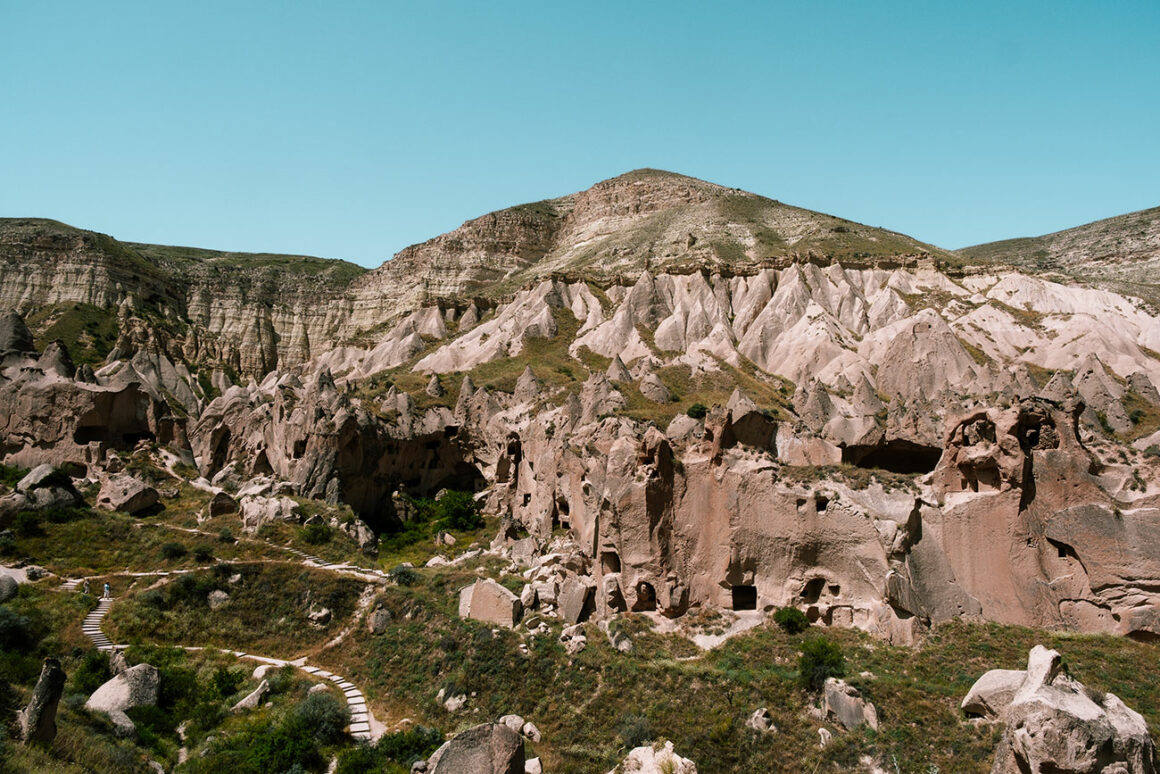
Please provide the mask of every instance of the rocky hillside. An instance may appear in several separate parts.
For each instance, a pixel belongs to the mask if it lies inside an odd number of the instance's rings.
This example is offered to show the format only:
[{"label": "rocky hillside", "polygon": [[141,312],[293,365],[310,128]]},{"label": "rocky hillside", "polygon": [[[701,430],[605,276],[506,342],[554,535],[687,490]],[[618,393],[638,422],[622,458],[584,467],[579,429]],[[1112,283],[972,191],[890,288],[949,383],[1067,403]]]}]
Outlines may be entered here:
[{"label": "rocky hillside", "polygon": [[[17,527],[0,546],[48,550],[25,525],[87,491],[100,503],[145,517],[168,499],[179,531],[201,524],[268,549],[304,553],[283,537],[299,533],[309,548],[331,533],[398,587],[437,577],[397,626],[430,625],[409,654],[352,656],[356,673],[382,680],[381,664],[406,675],[398,717],[458,712],[477,699],[479,675],[524,673],[514,668],[448,671],[459,645],[439,636],[461,618],[509,632],[513,659],[533,658],[550,631],[556,658],[576,659],[598,631],[618,660],[636,637],[666,633],[699,652],[777,617],[852,637],[917,648],[960,620],[1124,637],[1147,644],[1160,640],[1160,319],[1146,299],[1080,281],[1079,237],[1043,242],[1064,258],[1033,267],[995,254],[955,255],[901,236],[678,175],[646,170],[624,175],[577,194],[493,213],[404,252],[374,272],[312,258],[239,255],[131,244],[45,221],[8,221],[0,232],[0,302],[13,308],[0,316],[0,458],[16,489],[0,496],[0,528]],[[1055,697],[1054,660],[1045,656],[1017,680],[1027,695],[1013,698],[992,685],[982,713],[1015,717],[1040,688]],[[1128,734],[1124,755],[1152,755],[1136,722],[1107,697],[1087,697]],[[880,723],[853,687],[842,685],[822,701],[836,715]],[[561,720],[555,758],[576,770],[595,770],[572,754],[589,732]],[[1006,772],[1039,755],[1005,742]],[[371,638],[390,630],[393,613],[377,607]],[[177,485],[165,498],[138,478],[146,474]],[[1155,258],[1141,248],[1117,260],[1138,269]],[[414,668],[439,676],[441,692],[415,682]],[[766,732],[775,717],[762,707],[748,728]],[[793,730],[798,759],[817,742]],[[709,760],[769,760],[753,750]],[[722,755],[712,733],[700,749]],[[886,739],[903,726],[888,714]],[[1100,745],[1101,720],[1084,749]]]},{"label": "rocky hillside", "polygon": [[1145,298],[1155,305],[1160,303],[1160,283],[1157,279],[1160,268],[1160,208],[1153,208],[1098,221],[1074,228],[1038,237],[1015,239],[969,247],[957,252],[967,261],[975,263],[1006,264],[1025,271],[1058,273],[1078,282],[1093,282],[1118,292]]}]

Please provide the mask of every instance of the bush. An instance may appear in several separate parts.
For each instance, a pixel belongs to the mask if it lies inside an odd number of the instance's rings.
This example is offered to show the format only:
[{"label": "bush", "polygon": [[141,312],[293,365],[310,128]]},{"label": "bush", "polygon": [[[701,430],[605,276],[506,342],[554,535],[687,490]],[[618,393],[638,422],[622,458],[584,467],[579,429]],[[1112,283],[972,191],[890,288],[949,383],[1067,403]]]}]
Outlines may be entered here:
[{"label": "bush", "polygon": [[185,557],[187,553],[187,549],[183,544],[176,542],[170,542],[162,545],[160,549],[161,555],[165,560],[177,560]]},{"label": "bush", "polygon": [[1143,453],[1144,457],[1160,458],[1160,445],[1152,444],[1145,449]]},{"label": "bush", "polygon": [[388,572],[388,578],[400,586],[412,586],[419,581],[419,575],[413,568],[399,565]]},{"label": "bush", "polygon": [[823,637],[820,636],[803,642],[798,664],[799,682],[805,690],[820,691],[828,677],[842,677],[845,673],[845,662],[839,646]]},{"label": "bush", "polygon": [[29,470],[15,466],[0,464],[0,483],[10,488],[14,488],[18,482],[28,474]]},{"label": "bush", "polygon": [[242,674],[230,670],[225,667],[219,667],[213,674],[212,682],[217,693],[222,699],[227,699],[234,695],[245,679]]},{"label": "bush", "polygon": [[195,547],[193,554],[196,561],[200,563],[207,563],[213,561],[213,552],[211,547],[207,545],[203,545]]},{"label": "bush", "polygon": [[799,634],[809,629],[810,623],[806,615],[796,608],[792,607],[783,607],[776,611],[773,617],[774,622],[784,630],[787,634]]},{"label": "bush", "polygon": [[232,543],[236,541],[229,528],[222,528],[218,534],[219,541],[225,543]]},{"label": "bush", "polygon": [[630,714],[622,716],[617,733],[627,749],[631,749],[644,745],[653,740],[653,733],[647,716],[639,714]]},{"label": "bush", "polygon": [[331,531],[328,526],[321,524],[310,524],[303,528],[301,532],[301,537],[307,544],[314,545],[321,545],[327,543],[331,538]]},{"label": "bush", "polygon": [[96,650],[89,650],[73,671],[71,678],[72,687],[75,692],[89,696],[112,677],[107,654]]},{"label": "bush", "polygon": [[435,511],[439,526],[445,529],[453,529],[463,531],[469,531],[481,528],[485,522],[479,512],[479,508],[471,492],[448,490],[435,502]]},{"label": "bush", "polygon": [[17,535],[24,538],[39,537],[45,534],[44,530],[42,526],[39,514],[29,511],[24,511],[16,514],[13,523],[13,528]]},{"label": "bush", "polygon": [[331,744],[340,741],[344,735],[344,730],[351,717],[346,705],[329,693],[318,693],[309,696],[296,707],[294,716],[311,729],[314,736],[320,743]]},{"label": "bush", "polygon": [[693,419],[702,419],[708,414],[708,407],[701,403],[695,403],[686,410],[686,414]]},{"label": "bush", "polygon": [[32,625],[28,618],[13,611],[8,606],[0,606],[0,650],[10,650],[14,651],[30,649],[36,639],[32,631]]}]

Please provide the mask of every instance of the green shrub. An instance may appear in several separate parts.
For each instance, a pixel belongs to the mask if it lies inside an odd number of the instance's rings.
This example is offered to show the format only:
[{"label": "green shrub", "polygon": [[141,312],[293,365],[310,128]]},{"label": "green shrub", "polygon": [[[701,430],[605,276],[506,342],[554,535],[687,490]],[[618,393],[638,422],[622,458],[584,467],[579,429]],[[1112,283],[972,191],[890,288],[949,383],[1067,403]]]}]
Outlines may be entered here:
[{"label": "green shrub", "polygon": [[821,636],[804,641],[798,665],[799,682],[804,689],[816,691],[821,690],[828,677],[842,677],[845,673],[845,662],[839,645]]},{"label": "green shrub", "polygon": [[218,534],[219,541],[225,543],[232,543],[236,541],[229,528],[222,528]]},{"label": "green shrub", "polygon": [[29,470],[22,467],[0,464],[0,483],[10,488],[14,488],[18,482],[28,474]]},{"label": "green shrub", "polygon": [[333,744],[343,739],[345,726],[349,723],[350,715],[347,706],[329,693],[317,693],[309,696],[295,708],[294,716],[311,729],[315,739],[324,744]]},{"label": "green shrub", "polygon": [[21,537],[27,538],[44,536],[45,532],[41,524],[40,515],[34,512],[28,511],[17,513],[13,521],[13,527],[16,534]]},{"label": "green shrub", "polygon": [[176,542],[169,542],[162,545],[160,549],[161,555],[165,560],[177,560],[185,557],[187,553],[187,549],[183,544]]},{"label": "green shrub", "polygon": [[28,617],[16,613],[7,606],[0,606],[0,650],[21,650],[30,649],[34,643],[35,637],[32,630],[32,625]]},{"label": "green shrub", "polygon": [[107,654],[96,650],[87,651],[70,677],[73,691],[89,696],[112,677]]},{"label": "green shrub", "polygon": [[311,524],[304,527],[301,531],[301,537],[307,544],[314,545],[321,545],[327,543],[331,538],[331,531],[329,527],[323,524]]},{"label": "green shrub", "polygon": [[211,547],[207,545],[202,545],[195,547],[193,554],[196,561],[200,563],[207,563],[213,561],[213,552]]},{"label": "green shrub", "polygon": [[232,671],[225,667],[219,667],[214,673],[212,679],[215,691],[223,699],[227,699],[234,695],[244,681],[244,675],[238,672]]},{"label": "green shrub", "polygon": [[439,527],[464,531],[479,529],[484,523],[483,519],[479,512],[479,507],[471,492],[448,490],[435,502],[435,510]]},{"label": "green shrub", "polygon": [[796,608],[792,607],[783,607],[776,611],[773,617],[774,622],[786,632],[790,634],[798,634],[805,631],[809,628],[810,623],[806,615]]},{"label": "green shrub", "polygon": [[708,414],[708,407],[701,403],[695,403],[686,410],[686,414],[693,419],[702,419]]},{"label": "green shrub", "polygon": [[653,740],[654,736],[647,716],[640,714],[628,714],[621,717],[617,733],[628,750],[644,745]]},{"label": "green shrub", "polygon": [[412,586],[419,581],[419,575],[416,570],[410,567],[400,565],[395,567],[388,572],[388,578],[400,586]]},{"label": "green shrub", "polygon": [[1160,445],[1152,444],[1145,449],[1143,453],[1144,457],[1160,458]]}]

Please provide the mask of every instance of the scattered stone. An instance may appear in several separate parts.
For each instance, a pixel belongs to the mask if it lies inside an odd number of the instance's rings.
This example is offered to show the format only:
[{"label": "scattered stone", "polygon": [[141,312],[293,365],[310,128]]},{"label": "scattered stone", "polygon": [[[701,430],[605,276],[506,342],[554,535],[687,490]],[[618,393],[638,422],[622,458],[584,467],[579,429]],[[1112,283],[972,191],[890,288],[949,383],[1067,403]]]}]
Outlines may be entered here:
[{"label": "scattered stone", "polygon": [[525,774],[524,740],[518,733],[502,723],[487,723],[473,727],[456,735],[437,750],[427,762],[427,771],[431,774]]},{"label": "scattered stone", "polygon": [[607,774],[697,774],[697,769],[693,762],[676,754],[671,741],[666,741],[662,745],[658,743],[653,745],[634,748],[617,767]]},{"label": "scattered stone", "polygon": [[760,733],[776,733],[777,730],[773,723],[773,719],[771,714],[767,708],[763,707],[754,711],[746,723],[746,727],[751,729]]},{"label": "scattered stone", "polygon": [[217,610],[226,606],[230,602],[230,597],[228,593],[219,589],[210,592],[207,597],[207,601],[208,605],[211,610]]},{"label": "scattered stone", "polygon": [[534,724],[529,721],[523,724],[519,732],[526,738],[535,743],[539,743],[542,738],[541,732],[539,730]]},{"label": "scattered stone", "polygon": [[866,701],[857,690],[843,681],[835,678],[828,678],[824,685],[823,705],[827,716],[835,719],[848,730],[852,730],[864,724],[875,730],[879,729],[876,707],[871,703]]},{"label": "scattered stone", "polygon": [[524,768],[524,774],[542,774],[543,771],[540,759],[537,757],[526,760]]},{"label": "scattered stone", "polygon": [[829,745],[832,740],[832,733],[827,729],[823,727],[818,729],[819,739],[819,748],[823,749]]},{"label": "scattered stone", "polygon": [[307,692],[308,695],[313,695],[323,693],[330,693],[329,688],[327,684],[323,683],[319,683],[312,686]]},{"label": "scattered stone", "polygon": [[672,399],[671,393],[655,373],[648,373],[641,381],[639,388],[642,396],[651,401],[660,404],[669,403]]},{"label": "scattered stone", "polygon": [[24,568],[26,577],[30,581],[37,581],[49,575],[48,571],[44,568],[38,565],[29,565]]},{"label": "scattered stone", "polygon": [[594,587],[576,577],[569,577],[565,582],[559,598],[560,613],[567,624],[576,624],[587,619],[593,610]]},{"label": "scattered stone", "polygon": [[367,623],[368,629],[371,634],[378,635],[385,633],[393,617],[390,611],[380,607],[372,611],[368,616]]},{"label": "scattered stone", "polygon": [[231,712],[237,713],[248,710],[256,709],[262,702],[264,698],[269,691],[269,684],[264,678],[255,690],[239,701],[231,708]]},{"label": "scattered stone", "polygon": [[497,722],[507,726],[517,733],[520,733],[524,725],[525,721],[521,716],[514,714],[510,714],[500,717]]},{"label": "scattered stone", "polygon": [[16,597],[19,591],[19,585],[16,580],[12,576],[5,574],[0,574],[0,603],[4,603]]},{"label": "scattered stone", "polygon": [[519,597],[492,579],[480,579],[470,586],[465,587],[460,591],[459,614],[461,618],[469,618],[512,628],[519,621],[522,611],[522,606]]},{"label": "scattered stone", "polygon": [[436,702],[443,707],[446,711],[454,713],[463,708],[467,702],[467,695],[463,693],[448,692],[445,688],[441,688],[436,695]]},{"label": "scattered stone", "polygon": [[311,624],[319,627],[327,625],[331,620],[332,616],[332,612],[329,608],[312,605],[307,613],[307,617]]},{"label": "scattered stone", "polygon": [[535,607],[537,598],[535,588],[530,584],[525,584],[520,595],[520,601],[522,606],[525,610],[530,609]]},{"label": "scattered stone", "polygon": [[129,475],[122,474],[113,476],[105,481],[98,495],[97,505],[108,510],[125,512],[131,514],[135,514],[154,506],[159,502],[159,496],[156,489]]},{"label": "scattered stone", "polygon": [[17,713],[22,741],[49,746],[55,737],[57,730],[55,720],[58,704],[65,684],[66,676],[58,660],[53,658],[46,658],[40,676],[33,690],[30,700],[25,709]]},{"label": "scattered stone", "polygon": [[215,494],[208,504],[208,513],[211,518],[226,515],[237,512],[239,508],[237,500],[227,493],[223,491]]}]

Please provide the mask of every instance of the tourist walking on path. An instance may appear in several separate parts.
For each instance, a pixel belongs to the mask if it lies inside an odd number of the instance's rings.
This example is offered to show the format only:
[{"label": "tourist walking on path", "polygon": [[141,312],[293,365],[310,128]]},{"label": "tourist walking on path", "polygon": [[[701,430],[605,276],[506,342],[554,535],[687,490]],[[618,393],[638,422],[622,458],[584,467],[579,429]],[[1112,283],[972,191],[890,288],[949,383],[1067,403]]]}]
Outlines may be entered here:
[{"label": "tourist walking on path", "polygon": [[111,588],[109,583],[105,581],[103,589],[103,598],[107,599],[111,598]]},{"label": "tourist walking on path", "polygon": [[87,577],[83,582],[83,592],[86,596],[91,593],[90,583]]}]

